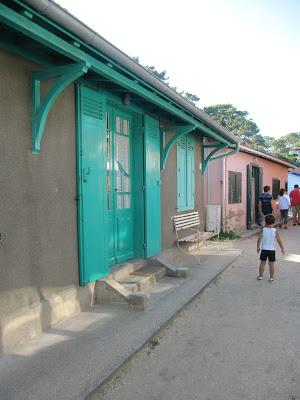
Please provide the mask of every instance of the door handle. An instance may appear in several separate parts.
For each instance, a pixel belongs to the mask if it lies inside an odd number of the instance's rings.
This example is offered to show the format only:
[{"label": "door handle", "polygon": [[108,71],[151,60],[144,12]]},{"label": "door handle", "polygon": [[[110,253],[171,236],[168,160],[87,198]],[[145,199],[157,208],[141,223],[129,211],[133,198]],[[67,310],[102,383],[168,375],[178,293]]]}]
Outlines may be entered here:
[{"label": "door handle", "polygon": [[90,167],[87,167],[82,169],[83,173],[82,171],[83,182],[87,182],[87,176],[90,175]]}]

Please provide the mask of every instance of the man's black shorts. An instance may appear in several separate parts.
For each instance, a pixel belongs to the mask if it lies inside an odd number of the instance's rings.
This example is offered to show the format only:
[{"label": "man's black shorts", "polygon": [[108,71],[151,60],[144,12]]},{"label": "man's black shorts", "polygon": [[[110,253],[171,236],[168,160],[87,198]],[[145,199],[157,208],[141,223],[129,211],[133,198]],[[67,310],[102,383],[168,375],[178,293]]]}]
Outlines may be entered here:
[{"label": "man's black shorts", "polygon": [[275,254],[275,250],[262,250],[260,256],[260,260],[262,261],[266,261],[267,259],[271,262],[275,262],[276,260]]}]

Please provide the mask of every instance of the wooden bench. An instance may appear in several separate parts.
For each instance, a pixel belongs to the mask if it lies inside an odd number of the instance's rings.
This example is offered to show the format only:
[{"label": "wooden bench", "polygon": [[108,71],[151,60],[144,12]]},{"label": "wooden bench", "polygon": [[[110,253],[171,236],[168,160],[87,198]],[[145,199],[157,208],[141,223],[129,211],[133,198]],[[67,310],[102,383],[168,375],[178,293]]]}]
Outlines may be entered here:
[{"label": "wooden bench", "polygon": [[[192,253],[188,253],[180,247],[180,243],[188,242],[205,244],[208,239],[219,234],[218,232],[209,232],[201,231],[200,226],[200,222],[199,211],[184,214],[180,214],[173,217],[174,225],[177,241],[177,245],[180,250],[188,254],[193,256],[200,262],[198,257]],[[184,237],[180,237],[179,232],[185,230],[194,231],[194,233],[190,235]]]}]

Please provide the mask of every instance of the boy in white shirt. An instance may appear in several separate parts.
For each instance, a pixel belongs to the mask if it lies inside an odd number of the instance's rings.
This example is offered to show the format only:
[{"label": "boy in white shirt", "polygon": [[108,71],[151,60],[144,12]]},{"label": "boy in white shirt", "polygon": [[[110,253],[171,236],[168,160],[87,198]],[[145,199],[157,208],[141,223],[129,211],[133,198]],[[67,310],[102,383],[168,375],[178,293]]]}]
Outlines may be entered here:
[{"label": "boy in white shirt", "polygon": [[288,211],[289,211],[290,204],[291,205],[289,196],[285,193],[285,189],[281,188],[279,193],[280,193],[278,197],[279,204],[278,202],[278,207],[280,211],[281,217],[281,221],[280,228],[281,228],[283,224],[285,230],[286,228],[287,230]]},{"label": "boy in white shirt", "polygon": [[284,247],[278,232],[275,227],[274,229],[275,217],[272,215],[267,215],[265,218],[265,222],[266,226],[262,230],[262,231],[259,235],[257,242],[257,253],[259,254],[261,248],[260,260],[261,260],[259,268],[259,274],[257,279],[259,280],[263,279],[264,270],[267,258],[269,262],[269,267],[270,277],[269,281],[272,282],[274,281],[275,263],[276,259],[275,254],[275,240],[276,240],[281,249],[283,255],[284,253]]}]

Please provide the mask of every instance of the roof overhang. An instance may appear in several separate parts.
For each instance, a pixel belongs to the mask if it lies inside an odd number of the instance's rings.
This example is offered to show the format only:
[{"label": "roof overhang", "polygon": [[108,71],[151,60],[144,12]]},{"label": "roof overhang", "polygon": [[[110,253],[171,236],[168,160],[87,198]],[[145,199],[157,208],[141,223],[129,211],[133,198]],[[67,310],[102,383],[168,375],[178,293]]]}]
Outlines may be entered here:
[{"label": "roof overhang", "polygon": [[278,164],[280,164],[288,168],[296,169],[296,166],[286,161],[280,159],[269,154],[259,151],[243,145],[240,145],[240,151],[246,153],[265,159],[269,160]]},{"label": "roof overhang", "polygon": [[204,137],[208,137],[237,151],[239,146],[239,140],[226,129],[185,99],[122,52],[57,4],[49,0],[12,0],[0,5],[0,22],[43,46],[50,51],[58,55],[69,63],[86,63],[94,74],[111,81],[128,91],[139,96],[148,102],[176,117],[183,124],[193,125],[196,130],[200,130]]}]

